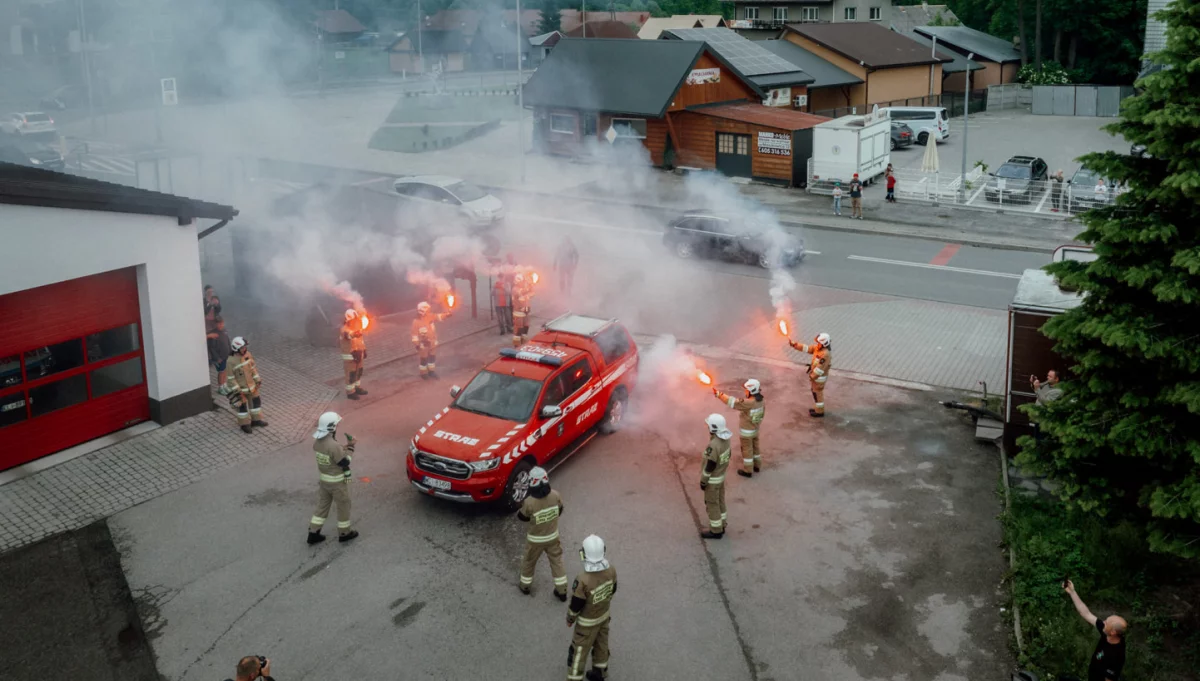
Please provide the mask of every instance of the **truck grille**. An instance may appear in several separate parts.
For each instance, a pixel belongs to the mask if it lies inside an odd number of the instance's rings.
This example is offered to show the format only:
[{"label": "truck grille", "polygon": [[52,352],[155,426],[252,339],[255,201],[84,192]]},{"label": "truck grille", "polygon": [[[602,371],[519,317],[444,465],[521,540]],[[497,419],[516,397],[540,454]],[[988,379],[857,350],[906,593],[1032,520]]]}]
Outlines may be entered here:
[{"label": "truck grille", "polygon": [[415,464],[418,469],[430,473],[453,479],[464,480],[470,476],[470,468],[463,462],[437,456],[419,450],[414,457]]}]

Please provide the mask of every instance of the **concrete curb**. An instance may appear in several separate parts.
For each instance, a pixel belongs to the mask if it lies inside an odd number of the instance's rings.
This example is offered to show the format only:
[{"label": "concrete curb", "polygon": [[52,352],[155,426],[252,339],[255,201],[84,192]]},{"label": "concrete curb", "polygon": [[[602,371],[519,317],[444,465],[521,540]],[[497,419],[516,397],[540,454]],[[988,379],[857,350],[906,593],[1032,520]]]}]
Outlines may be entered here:
[{"label": "concrete curb", "polygon": [[[1011,512],[1011,495],[1007,456],[1002,440],[997,446],[1002,470],[1002,479],[1004,488],[1005,510],[1006,514]],[[1014,599],[1012,606],[1015,642],[1017,646],[1018,656],[1023,655],[1024,647],[1020,619],[1019,608]],[[1009,555],[1010,571],[1016,572],[1016,553],[1014,548],[1009,545],[1008,550]]]}]

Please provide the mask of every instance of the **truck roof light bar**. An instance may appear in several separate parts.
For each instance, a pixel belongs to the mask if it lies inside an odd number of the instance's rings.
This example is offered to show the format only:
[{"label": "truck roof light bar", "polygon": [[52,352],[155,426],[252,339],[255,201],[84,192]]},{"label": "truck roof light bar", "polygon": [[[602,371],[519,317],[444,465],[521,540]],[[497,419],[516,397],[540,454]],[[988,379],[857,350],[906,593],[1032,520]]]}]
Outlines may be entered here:
[{"label": "truck roof light bar", "polygon": [[514,348],[502,348],[499,353],[503,357],[535,362],[557,367],[562,365],[562,358],[524,351],[519,351]]}]

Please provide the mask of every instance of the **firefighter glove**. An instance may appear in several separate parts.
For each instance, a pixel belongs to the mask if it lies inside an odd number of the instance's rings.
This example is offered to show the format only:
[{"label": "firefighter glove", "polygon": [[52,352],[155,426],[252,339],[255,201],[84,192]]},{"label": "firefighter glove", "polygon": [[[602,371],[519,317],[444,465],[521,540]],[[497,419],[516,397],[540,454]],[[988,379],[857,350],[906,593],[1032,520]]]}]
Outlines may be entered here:
[{"label": "firefighter glove", "polygon": [[700,488],[702,491],[706,491],[708,484],[707,482],[701,480],[700,484]]},{"label": "firefighter glove", "polygon": [[342,468],[344,472],[349,472],[350,462],[349,458],[343,458],[337,465]]},{"label": "firefighter glove", "polygon": [[717,388],[713,386],[712,390],[713,394],[719,398],[720,394]]}]

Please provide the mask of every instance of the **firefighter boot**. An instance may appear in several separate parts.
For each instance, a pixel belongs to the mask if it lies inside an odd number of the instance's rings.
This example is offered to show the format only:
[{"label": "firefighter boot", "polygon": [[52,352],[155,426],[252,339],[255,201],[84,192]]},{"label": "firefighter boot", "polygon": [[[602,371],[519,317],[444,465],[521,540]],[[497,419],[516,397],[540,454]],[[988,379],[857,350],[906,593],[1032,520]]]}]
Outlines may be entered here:
[{"label": "firefighter boot", "polygon": [[587,681],[605,681],[607,677],[604,670],[593,668],[587,672],[585,677]]},{"label": "firefighter boot", "polygon": [[808,410],[810,417],[819,418],[825,417],[823,412],[819,412],[812,408]]},{"label": "firefighter boot", "polygon": [[525,595],[531,595],[531,591],[527,586],[521,585],[519,583],[518,587],[521,593]]},{"label": "firefighter boot", "polygon": [[431,379],[435,379],[439,378],[439,377],[436,371],[432,369],[430,369],[427,375]]},{"label": "firefighter boot", "polygon": [[351,530],[350,532],[344,535],[339,536],[339,542],[342,543],[348,542],[354,539],[359,536],[359,532],[356,530]]},{"label": "firefighter boot", "polygon": [[245,424],[240,426],[241,430],[246,433],[249,434],[253,433],[252,426],[249,424]]},{"label": "firefighter boot", "polygon": [[357,396],[364,396],[369,394],[368,391],[363,390],[361,387],[356,387],[354,394]]},{"label": "firefighter boot", "polygon": [[346,395],[347,399],[352,400],[357,400],[359,399],[359,395],[356,390],[355,392],[347,392]]},{"label": "firefighter boot", "polygon": [[[742,469],[738,469],[736,473],[740,476],[748,478],[753,478],[753,473],[749,472]],[[756,466],[755,471],[759,470]]]},{"label": "firefighter boot", "polygon": [[268,427],[269,423],[261,419],[252,420],[251,425],[257,427]]},{"label": "firefighter boot", "polygon": [[320,532],[311,532],[311,530],[308,534],[307,543],[310,545],[314,545],[325,541],[326,537]]},{"label": "firefighter boot", "polygon": [[724,535],[724,532],[719,533],[715,533],[710,530],[705,530],[700,533],[701,538],[706,539],[722,539]]}]

